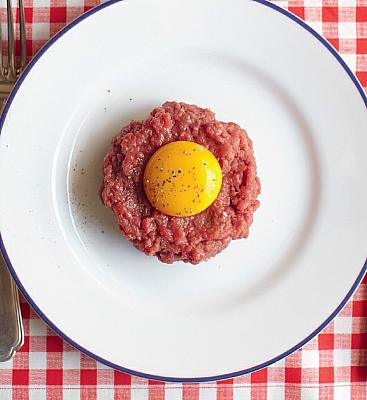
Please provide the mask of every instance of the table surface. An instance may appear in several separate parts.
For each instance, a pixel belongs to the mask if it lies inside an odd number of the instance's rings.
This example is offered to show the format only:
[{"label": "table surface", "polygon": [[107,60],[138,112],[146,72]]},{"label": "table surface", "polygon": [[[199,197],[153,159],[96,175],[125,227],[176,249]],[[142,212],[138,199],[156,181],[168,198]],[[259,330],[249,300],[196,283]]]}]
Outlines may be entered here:
[{"label": "table surface", "polygon": [[[89,399],[193,400],[198,399],[284,399],[367,399],[367,279],[364,280],[357,291],[334,322],[302,349],[268,368],[249,375],[220,382],[193,384],[166,384],[133,377],[107,368],[75,350],[52,332],[38,317],[23,298],[21,304],[25,330],[25,344],[12,361],[0,364],[0,400],[17,399]],[[330,41],[341,54],[367,90],[367,0],[295,0],[274,2],[299,16]],[[27,52],[33,56],[43,44],[66,24],[85,11],[99,4],[100,0],[24,0],[27,26]],[[6,13],[3,7],[0,13],[2,24],[6,23]]]}]

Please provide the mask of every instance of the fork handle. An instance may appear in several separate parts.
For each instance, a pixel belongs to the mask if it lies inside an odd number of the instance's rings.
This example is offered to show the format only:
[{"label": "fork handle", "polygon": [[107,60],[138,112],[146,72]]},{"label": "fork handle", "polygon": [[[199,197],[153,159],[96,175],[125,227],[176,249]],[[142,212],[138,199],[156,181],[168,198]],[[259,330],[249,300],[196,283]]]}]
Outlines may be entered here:
[{"label": "fork handle", "polygon": [[18,349],[22,346],[24,339],[24,334],[19,301],[18,291],[12,278],[1,256],[0,257],[0,362],[9,360],[13,357]]}]

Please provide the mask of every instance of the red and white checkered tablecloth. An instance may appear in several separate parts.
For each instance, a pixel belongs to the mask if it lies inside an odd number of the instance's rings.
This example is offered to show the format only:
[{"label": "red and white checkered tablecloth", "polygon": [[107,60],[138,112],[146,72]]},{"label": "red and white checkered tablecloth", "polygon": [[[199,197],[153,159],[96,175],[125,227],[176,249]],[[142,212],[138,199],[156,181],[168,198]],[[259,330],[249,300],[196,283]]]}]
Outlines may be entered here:
[{"label": "red and white checkered tablecloth", "polygon": [[[19,400],[97,399],[156,400],[187,400],[204,399],[237,400],[320,399],[367,399],[367,280],[365,278],[353,298],[331,325],[301,350],[268,368],[246,376],[221,382],[194,384],[165,384],[132,377],[105,367],[70,347],[57,336],[39,319],[23,299],[22,308],[25,330],[25,344],[12,361],[0,364],[0,400],[14,399]],[[367,0],[290,0],[276,2],[301,17],[333,44],[356,74],[363,86],[367,90]],[[85,11],[99,4],[100,0],[24,0],[27,25],[27,51],[32,55],[53,35],[67,23]],[[5,23],[6,15],[3,7],[0,20]]]}]

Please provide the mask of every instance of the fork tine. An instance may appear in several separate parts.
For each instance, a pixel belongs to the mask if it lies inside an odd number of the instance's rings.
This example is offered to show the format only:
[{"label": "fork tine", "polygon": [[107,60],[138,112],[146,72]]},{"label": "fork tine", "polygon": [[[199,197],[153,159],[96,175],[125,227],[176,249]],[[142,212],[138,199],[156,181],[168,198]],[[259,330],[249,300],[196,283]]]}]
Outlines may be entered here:
[{"label": "fork tine", "polygon": [[13,79],[16,77],[15,68],[15,64],[14,43],[14,24],[13,20],[12,9],[11,0],[7,0],[7,11],[8,33],[8,79]]},{"label": "fork tine", "polygon": [[3,50],[2,35],[2,26],[0,22],[0,76],[4,78],[4,67],[3,52],[2,54]]},{"label": "fork tine", "polygon": [[23,69],[26,65],[26,33],[25,18],[24,11],[23,0],[19,0],[19,10],[20,30],[20,71],[24,70]]}]

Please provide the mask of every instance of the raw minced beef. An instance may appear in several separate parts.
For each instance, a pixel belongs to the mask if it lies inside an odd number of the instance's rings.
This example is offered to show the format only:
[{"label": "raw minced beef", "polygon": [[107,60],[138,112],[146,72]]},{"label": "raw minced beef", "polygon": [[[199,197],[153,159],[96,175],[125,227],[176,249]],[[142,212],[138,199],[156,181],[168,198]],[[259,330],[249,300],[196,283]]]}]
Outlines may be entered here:
[{"label": "raw minced beef", "polygon": [[[150,117],[142,121],[133,121],[122,129],[121,133],[112,140],[112,146],[105,157],[103,167],[103,183],[101,189],[101,198],[105,206],[111,208],[116,216],[121,233],[139,249],[149,256],[156,256],[165,263],[171,263],[178,260],[195,264],[214,256],[226,248],[232,239],[247,238],[253,218],[253,213],[259,205],[257,198],[260,192],[260,183],[256,173],[256,165],[251,141],[245,130],[236,124],[217,121],[213,112],[193,105],[174,102],[167,102],[152,111]],[[206,147],[216,156],[222,169],[223,180],[220,193],[214,202],[204,211],[197,215],[186,217],[174,217],[163,214],[150,204],[145,194],[143,184],[143,175],[145,166],[150,157],[160,146],[176,140],[193,141]]]}]

